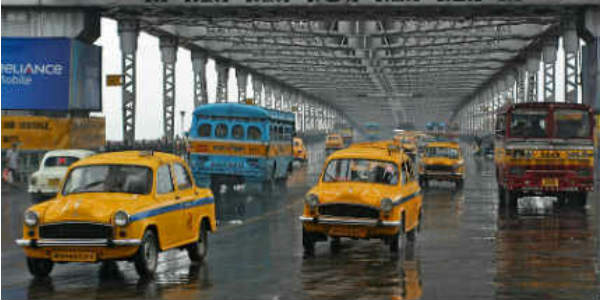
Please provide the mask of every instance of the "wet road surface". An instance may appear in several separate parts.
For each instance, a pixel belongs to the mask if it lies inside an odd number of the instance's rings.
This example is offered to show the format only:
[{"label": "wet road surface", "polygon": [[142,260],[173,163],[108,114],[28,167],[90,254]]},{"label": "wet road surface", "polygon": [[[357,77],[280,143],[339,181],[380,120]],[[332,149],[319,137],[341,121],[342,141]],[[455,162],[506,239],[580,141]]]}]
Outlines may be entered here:
[{"label": "wet road surface", "polygon": [[27,272],[23,252],[12,242],[21,235],[21,215],[30,202],[23,191],[2,191],[2,298],[7,299],[95,299],[118,298],[213,299],[534,299],[600,299],[600,255],[598,202],[600,193],[590,194],[587,208],[555,207],[551,198],[524,198],[519,200],[519,208],[515,211],[499,208],[492,160],[468,157],[468,175],[463,190],[456,191],[451,184],[434,183],[425,191],[423,225],[415,244],[407,244],[399,257],[392,257],[383,243],[377,240],[366,241],[342,240],[341,250],[333,253],[326,242],[317,243],[315,257],[303,258],[300,216],[303,195],[315,181],[323,160],[322,148],[312,148],[310,164],[297,168],[289,182],[287,191],[276,191],[272,197],[251,196],[238,192],[224,194],[219,204],[220,230],[209,237],[209,254],[204,264],[192,265],[185,252],[173,251],[162,253],[156,279],[149,281],[139,281],[132,264],[125,262],[113,264],[74,264],[56,265],[49,279],[35,280]]}]

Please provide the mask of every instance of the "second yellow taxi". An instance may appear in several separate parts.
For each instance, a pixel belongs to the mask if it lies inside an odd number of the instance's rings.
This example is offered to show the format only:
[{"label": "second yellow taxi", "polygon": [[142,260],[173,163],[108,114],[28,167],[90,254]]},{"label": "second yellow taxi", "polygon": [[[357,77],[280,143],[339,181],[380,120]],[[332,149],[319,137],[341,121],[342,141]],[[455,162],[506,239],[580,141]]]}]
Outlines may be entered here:
[{"label": "second yellow taxi", "polygon": [[197,188],[185,160],[171,154],[133,151],[93,155],[71,165],[55,199],[30,207],[24,214],[23,237],[15,242],[25,250],[29,271],[36,277],[46,277],[52,270],[54,263],[79,262],[93,263],[114,260],[128,260],[134,262],[135,269],[142,278],[154,275],[158,262],[158,252],[170,249],[186,249],[191,261],[201,261],[207,253],[207,232],[216,230],[213,195],[209,189]]},{"label": "second yellow taxi", "polygon": [[310,189],[305,198],[304,212],[300,219],[303,224],[303,244],[306,255],[314,255],[315,243],[331,238],[333,246],[337,245],[342,237],[361,239],[379,238],[386,242],[392,252],[398,252],[402,235],[406,234],[407,240],[414,240],[422,214],[422,196],[411,159],[398,148],[393,142],[389,141],[354,146],[337,152],[328,157],[317,185]]},{"label": "second yellow taxi", "polygon": [[433,180],[454,182],[457,188],[462,188],[464,180],[465,174],[464,160],[462,156],[462,152],[458,143],[450,141],[446,141],[444,142],[432,142],[426,145],[424,149],[424,153],[420,160],[419,169],[419,181],[421,186],[426,186]]}]

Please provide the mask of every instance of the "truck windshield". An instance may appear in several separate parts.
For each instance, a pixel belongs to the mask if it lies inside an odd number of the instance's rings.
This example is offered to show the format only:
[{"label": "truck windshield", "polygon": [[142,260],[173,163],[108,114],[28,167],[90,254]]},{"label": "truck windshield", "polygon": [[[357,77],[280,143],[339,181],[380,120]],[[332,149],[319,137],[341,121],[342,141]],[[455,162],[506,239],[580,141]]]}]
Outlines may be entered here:
[{"label": "truck windshield", "polygon": [[519,109],[515,109],[512,113],[510,127],[510,136],[520,138],[547,138],[548,136],[546,120],[549,111],[543,110]]},{"label": "truck windshield", "polygon": [[148,167],[129,165],[89,165],[74,168],[68,175],[63,191],[63,195],[79,193],[95,193],[99,192],[108,193],[117,193],[146,194],[150,193],[152,186],[152,171]]},{"label": "truck windshield", "polygon": [[336,159],[330,161],[323,176],[323,182],[359,182],[376,183],[393,185],[398,184],[398,180],[399,176],[398,169],[395,163],[382,161],[361,159]]},{"label": "truck windshield", "polygon": [[590,136],[590,128],[591,124],[589,115],[587,111],[568,109],[558,109],[554,111],[554,123],[556,137],[565,139],[576,138],[586,138]]}]

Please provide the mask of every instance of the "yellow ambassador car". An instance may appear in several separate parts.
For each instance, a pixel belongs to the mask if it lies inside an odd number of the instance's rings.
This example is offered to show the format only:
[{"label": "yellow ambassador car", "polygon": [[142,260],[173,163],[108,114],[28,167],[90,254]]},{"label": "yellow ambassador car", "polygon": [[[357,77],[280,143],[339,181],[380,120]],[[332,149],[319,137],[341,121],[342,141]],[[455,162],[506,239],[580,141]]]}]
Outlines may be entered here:
[{"label": "yellow ambassador car", "polygon": [[25,250],[29,271],[36,277],[47,276],[51,271],[54,263],[79,262],[91,263],[112,260],[128,260],[134,262],[136,270],[141,277],[152,276],[157,266],[159,252],[173,248],[186,249],[192,261],[201,261],[207,253],[207,232],[216,230],[213,195],[210,190],[196,187],[188,167],[182,158],[169,154],[153,152],[128,151],[95,155],[81,160],[70,166],[55,199],[30,207],[24,214],[23,237],[15,242]]},{"label": "yellow ambassador car", "polygon": [[344,144],[342,136],[339,134],[335,133],[333,134],[329,134],[326,139],[325,143],[325,147],[326,155],[330,155],[332,153],[336,151],[344,148]]},{"label": "yellow ambassador car", "polygon": [[421,186],[427,186],[431,180],[444,181],[449,181],[454,182],[457,188],[463,187],[465,173],[464,160],[462,156],[462,152],[458,143],[454,142],[431,142],[425,146],[423,155],[420,160],[419,169],[419,181]]},{"label": "yellow ambassador car", "polygon": [[400,239],[405,234],[409,241],[414,240],[416,231],[420,223],[422,212],[422,196],[413,167],[412,160],[390,141],[386,143],[377,143],[357,145],[337,152],[328,157],[317,185],[310,189],[306,195],[303,215],[299,218],[303,224],[303,247],[306,255],[313,255],[315,243],[319,241],[326,241],[329,236],[332,240],[332,247],[338,245],[341,237],[368,239],[379,238],[388,244],[392,252],[398,252]]}]

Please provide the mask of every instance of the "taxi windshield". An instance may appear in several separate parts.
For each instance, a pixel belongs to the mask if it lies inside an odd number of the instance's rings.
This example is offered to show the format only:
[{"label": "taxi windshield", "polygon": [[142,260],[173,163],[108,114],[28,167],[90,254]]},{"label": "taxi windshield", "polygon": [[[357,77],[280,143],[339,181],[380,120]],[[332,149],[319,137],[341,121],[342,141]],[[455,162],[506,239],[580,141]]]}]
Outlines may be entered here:
[{"label": "taxi windshield", "polygon": [[428,157],[442,157],[454,159],[458,159],[458,153],[457,149],[445,147],[427,147],[425,150],[425,156]]},{"label": "taxi windshield", "polygon": [[397,165],[395,163],[375,160],[359,159],[335,159],[330,161],[323,175],[323,182],[356,182],[375,183],[393,185],[397,184],[399,175]]},{"label": "taxi windshield", "polygon": [[543,110],[521,109],[516,109],[511,113],[510,134],[511,137],[524,138],[548,138],[546,119],[549,111]]},{"label": "taxi windshield", "polygon": [[148,167],[129,165],[89,165],[74,168],[68,175],[63,191],[63,195],[82,193],[117,193],[146,194],[150,193],[152,186],[152,171]]},{"label": "taxi windshield", "polygon": [[554,111],[554,127],[556,131],[555,135],[558,138],[570,139],[568,138],[586,138],[590,136],[590,120],[589,115],[586,111],[569,109],[558,109]]}]

